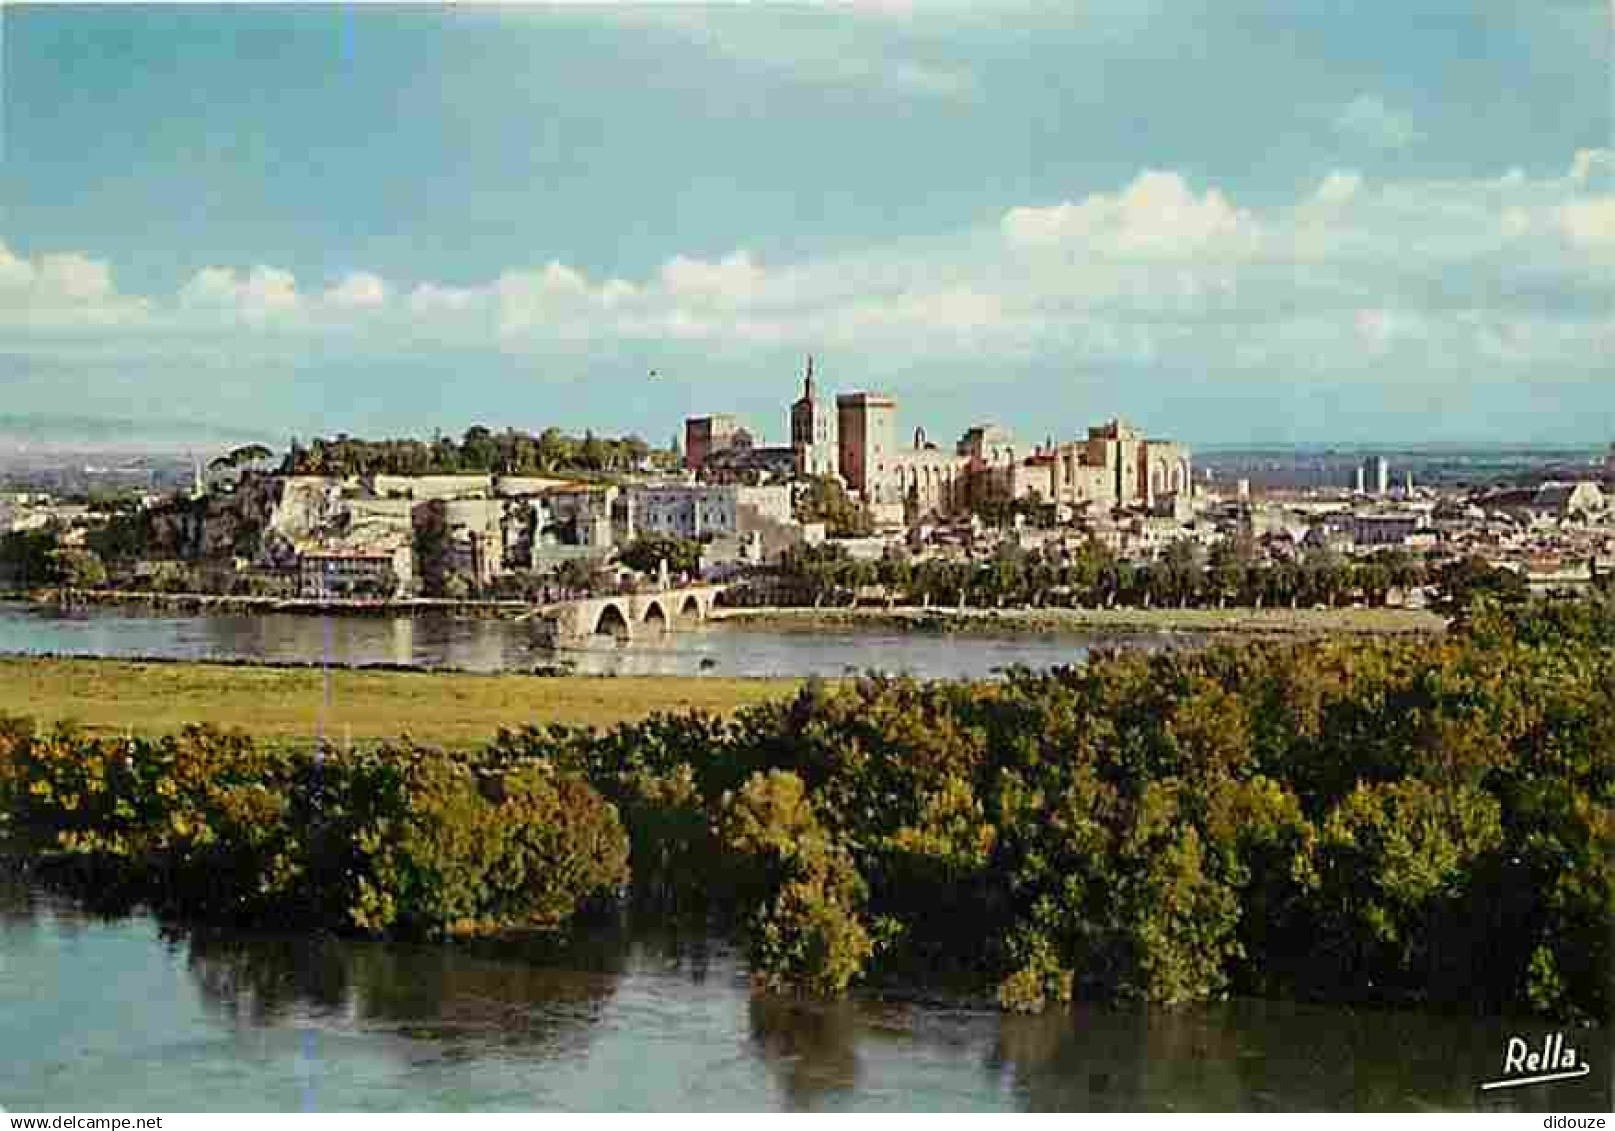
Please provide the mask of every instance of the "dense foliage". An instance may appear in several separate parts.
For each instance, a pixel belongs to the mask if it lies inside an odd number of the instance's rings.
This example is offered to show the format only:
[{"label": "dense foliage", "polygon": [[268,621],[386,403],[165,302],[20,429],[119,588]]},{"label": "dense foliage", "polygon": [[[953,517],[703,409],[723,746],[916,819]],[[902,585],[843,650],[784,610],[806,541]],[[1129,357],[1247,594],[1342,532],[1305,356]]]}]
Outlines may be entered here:
[{"label": "dense foliage", "polygon": [[1296,561],[1261,561],[1235,538],[1208,551],[1186,540],[1173,544],[1155,561],[1137,562],[1119,558],[1097,542],[1087,542],[1070,555],[1038,554],[1007,545],[991,557],[968,560],[888,554],[877,562],[850,558],[836,543],[797,547],[781,558],[771,596],[778,602],[817,605],[849,604],[861,588],[878,584],[903,603],[993,607],[1011,605],[1105,607],[1292,608],[1355,603],[1383,607],[1393,592],[1429,586],[1437,607],[1450,615],[1483,595],[1505,604],[1522,602],[1527,597],[1527,583],[1519,573],[1476,558],[1457,558],[1429,565],[1396,548],[1349,560],[1327,551],[1311,551]]},{"label": "dense foliage", "polygon": [[404,743],[359,752],[276,749],[201,726],[161,739],[95,737],[64,728],[40,734],[22,720],[0,720],[0,842],[55,877],[105,902],[146,902],[166,912],[246,923],[300,924],[414,938],[563,927],[577,908],[598,897],[613,896],[626,881],[626,838],[615,810],[580,778],[536,764],[495,776],[441,751]]},{"label": "dense foliage", "polygon": [[867,511],[854,502],[839,479],[825,476],[809,478],[794,502],[794,518],[803,523],[823,522],[830,537],[861,537],[873,533],[873,523]]},{"label": "dense foliage", "polygon": [[813,681],[792,701],[744,711],[733,720],[661,716],[602,735],[536,728],[503,734],[487,755],[512,765],[533,761],[581,771],[622,811],[632,843],[634,883],[641,896],[674,908],[711,901],[747,927],[754,964],[765,981],[833,994],[858,979],[903,984],[944,980],[994,991],[1005,1008],[1036,1010],[1079,993],[1177,1003],[1237,992],[1357,1001],[1423,1002],[1601,1018],[1609,1012],[1615,862],[1615,616],[1607,602],[1479,612],[1465,633],[1445,639],[1219,647],[1202,653],[1113,654],[1082,667],[983,684],[867,678],[833,689]]},{"label": "dense foliage", "polygon": [[359,475],[376,474],[413,475],[469,473],[493,473],[518,475],[566,472],[629,472],[647,457],[665,465],[675,465],[670,453],[654,451],[649,444],[634,435],[618,439],[596,437],[591,431],[579,439],[552,427],[537,435],[509,429],[497,433],[481,425],[468,428],[459,440],[439,434],[429,441],[410,439],[368,440],[341,435],[331,439],[315,438],[307,446],[294,439],[279,468],[282,474],[311,475]]},{"label": "dense foliage", "polygon": [[1076,667],[976,683],[865,678],[832,687],[813,679],[794,698],[719,717],[662,714],[604,732],[555,726],[505,731],[478,753],[457,758],[405,744],[361,754],[271,752],[205,729],[158,741],[103,739],[10,726],[0,738],[0,797],[8,844],[177,909],[225,917],[290,918],[359,930],[429,935],[563,924],[575,908],[631,880],[633,897],[662,913],[713,916],[743,932],[759,979],[772,986],[831,996],[853,984],[946,985],[992,993],[1006,1009],[1037,1010],[1084,994],[1173,1004],[1239,993],[1362,1002],[1419,1003],[1598,1020],[1610,1014],[1615,881],[1615,607],[1608,600],[1506,607],[1484,601],[1446,638],[1220,646],[1202,652],[1112,653]]},{"label": "dense foliage", "polygon": [[619,560],[628,567],[649,576],[655,576],[665,560],[670,575],[698,576],[700,570],[701,544],[698,540],[669,535],[650,534],[643,535],[626,545],[619,553]]},{"label": "dense foliage", "polygon": [[108,576],[101,556],[92,549],[64,543],[60,526],[49,524],[42,527],[0,534],[0,576],[11,583],[23,587],[64,585],[79,588],[92,588],[107,584]]}]

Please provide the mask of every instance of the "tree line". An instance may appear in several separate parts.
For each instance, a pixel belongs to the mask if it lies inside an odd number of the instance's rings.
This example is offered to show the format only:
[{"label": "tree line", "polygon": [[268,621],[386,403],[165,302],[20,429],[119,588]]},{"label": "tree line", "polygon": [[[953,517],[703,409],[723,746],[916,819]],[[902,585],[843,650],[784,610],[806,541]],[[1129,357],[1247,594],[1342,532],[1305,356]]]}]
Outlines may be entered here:
[{"label": "tree line", "polygon": [[110,738],[13,722],[0,729],[0,839],[46,872],[189,915],[433,938],[514,929],[564,930],[576,914],[629,897],[650,912],[732,930],[744,941],[755,977],[772,988],[832,997],[855,985],[949,987],[989,994],[1006,1010],[1039,1010],[1080,997],[1192,1003],[1234,993],[1347,1002],[1416,1004],[1594,1020],[1608,1017],[1615,894],[1615,606],[1608,599],[1502,607],[1482,597],[1444,638],[1227,644],[1196,652],[1102,653],[1080,667],[1012,672],[998,681],[810,680],[796,696],[722,717],[665,713],[606,731],[534,724],[461,755],[396,742],[365,751],[265,748],[245,736],[195,728],[174,739]]},{"label": "tree line", "polygon": [[1312,551],[1296,561],[1265,562],[1233,541],[1206,550],[1185,540],[1173,543],[1157,561],[1129,562],[1092,540],[1068,556],[1052,556],[1006,546],[986,559],[913,558],[904,553],[888,553],[878,560],[853,559],[836,543],[794,547],[783,556],[768,586],[772,603],[815,605],[854,604],[862,592],[877,586],[896,603],[996,608],[1005,606],[1286,608],[1349,604],[1385,605],[1393,592],[1433,586],[1442,595],[1444,607],[1457,608],[1483,593],[1507,604],[1525,600],[1529,588],[1519,573],[1470,556],[1424,561],[1393,547],[1360,559],[1347,559],[1329,551]]},{"label": "tree line", "polygon": [[537,435],[508,428],[498,432],[478,424],[466,430],[458,440],[438,432],[431,440],[405,439],[368,440],[340,434],[333,438],[318,437],[305,444],[294,437],[279,466],[280,474],[334,476],[386,474],[407,476],[466,473],[533,475],[568,472],[613,473],[633,471],[648,457],[664,466],[676,463],[672,453],[656,450],[639,437],[606,438],[589,431],[579,438],[552,427]]}]

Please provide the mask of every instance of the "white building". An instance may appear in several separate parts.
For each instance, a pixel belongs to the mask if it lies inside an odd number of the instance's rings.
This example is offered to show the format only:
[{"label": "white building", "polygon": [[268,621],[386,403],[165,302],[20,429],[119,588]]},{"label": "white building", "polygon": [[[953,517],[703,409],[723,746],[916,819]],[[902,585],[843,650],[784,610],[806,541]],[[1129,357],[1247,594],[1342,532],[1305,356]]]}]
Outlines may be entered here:
[{"label": "white building", "polygon": [[695,539],[706,536],[727,537],[748,532],[762,525],[792,523],[790,486],[784,484],[763,486],[672,484],[629,488],[627,492],[629,513],[629,536],[655,534]]},{"label": "white building", "polygon": [[305,597],[394,596],[408,592],[413,582],[412,546],[408,537],[392,530],[368,530],[361,528],[341,538],[321,541],[300,546],[297,559],[299,595]]}]

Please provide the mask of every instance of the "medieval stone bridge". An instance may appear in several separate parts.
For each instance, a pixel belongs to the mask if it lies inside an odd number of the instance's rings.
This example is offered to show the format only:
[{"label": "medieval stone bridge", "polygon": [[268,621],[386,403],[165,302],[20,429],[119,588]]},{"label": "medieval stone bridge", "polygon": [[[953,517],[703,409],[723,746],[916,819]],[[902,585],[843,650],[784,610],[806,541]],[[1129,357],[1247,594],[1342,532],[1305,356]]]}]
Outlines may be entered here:
[{"label": "medieval stone bridge", "polygon": [[726,587],[721,585],[702,585],[631,594],[595,597],[551,604],[534,611],[530,616],[550,625],[556,643],[573,643],[597,636],[609,636],[625,642],[643,636],[658,636],[706,621],[718,595]]}]

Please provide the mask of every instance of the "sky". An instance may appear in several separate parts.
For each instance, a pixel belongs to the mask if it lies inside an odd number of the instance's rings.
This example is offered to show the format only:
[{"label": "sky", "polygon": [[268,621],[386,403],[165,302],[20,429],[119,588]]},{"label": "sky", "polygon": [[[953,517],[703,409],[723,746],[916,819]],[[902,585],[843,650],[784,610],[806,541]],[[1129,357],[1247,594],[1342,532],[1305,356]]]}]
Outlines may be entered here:
[{"label": "sky", "polygon": [[809,353],[825,392],[884,391],[899,398],[899,428],[945,439],[990,419],[1031,440],[1070,438],[1115,415],[1189,444],[1615,441],[1615,0],[1415,0],[1391,5],[1308,0],[846,0],[837,4],[164,7],[0,4],[0,412],[257,428],[265,437],[453,433],[471,424],[634,433],[664,444],[687,415],[729,411],[778,444]]}]

